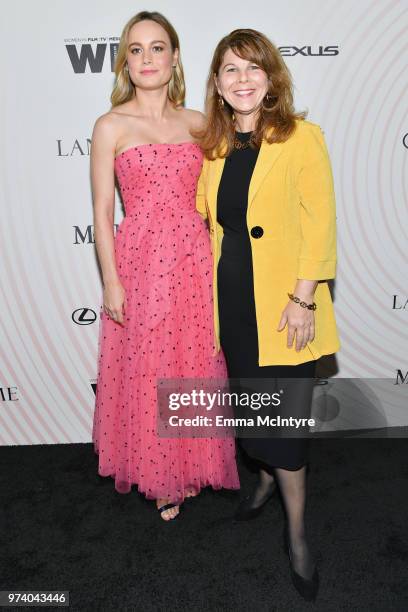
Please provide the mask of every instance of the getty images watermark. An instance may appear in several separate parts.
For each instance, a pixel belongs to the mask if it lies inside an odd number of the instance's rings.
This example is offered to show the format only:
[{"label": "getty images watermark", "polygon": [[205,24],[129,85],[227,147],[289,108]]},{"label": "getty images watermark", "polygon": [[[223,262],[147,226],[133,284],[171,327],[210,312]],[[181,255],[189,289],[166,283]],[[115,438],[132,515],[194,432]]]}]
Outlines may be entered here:
[{"label": "getty images watermark", "polygon": [[[306,387],[312,387],[314,382],[306,378],[306,385],[297,379],[282,383],[282,379],[247,379],[233,380],[161,379],[158,385],[158,403],[159,409],[158,432],[161,437],[263,437],[289,435],[306,436],[310,428],[315,425],[314,419],[310,417],[310,406],[305,406],[308,396]],[[301,400],[296,406],[292,404],[290,397],[294,393],[290,389],[300,384]]]},{"label": "getty images watermark", "polygon": [[277,437],[408,437],[408,381],[395,381],[395,377],[371,379],[334,377],[329,379],[318,378],[310,379],[288,378],[241,379],[160,379],[157,384],[158,404],[157,434],[163,437],[258,437],[262,438]]}]

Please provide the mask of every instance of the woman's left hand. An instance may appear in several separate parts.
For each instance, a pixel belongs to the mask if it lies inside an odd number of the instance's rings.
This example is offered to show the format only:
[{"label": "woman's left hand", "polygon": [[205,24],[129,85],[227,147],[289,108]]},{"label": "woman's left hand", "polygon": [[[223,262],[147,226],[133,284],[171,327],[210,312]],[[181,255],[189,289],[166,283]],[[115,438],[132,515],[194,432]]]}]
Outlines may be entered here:
[{"label": "woman's left hand", "polygon": [[288,324],[287,347],[292,348],[293,342],[296,334],[296,351],[299,351],[305,348],[308,342],[311,342],[314,338],[315,330],[314,311],[302,307],[298,304],[290,300],[283,311],[277,331],[282,331]]}]

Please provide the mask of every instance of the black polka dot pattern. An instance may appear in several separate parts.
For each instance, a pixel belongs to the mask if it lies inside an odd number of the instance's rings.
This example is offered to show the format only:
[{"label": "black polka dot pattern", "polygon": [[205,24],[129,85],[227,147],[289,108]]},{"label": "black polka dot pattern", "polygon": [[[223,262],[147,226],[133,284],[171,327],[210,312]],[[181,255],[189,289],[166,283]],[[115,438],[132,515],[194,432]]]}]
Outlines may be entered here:
[{"label": "black polka dot pattern", "polygon": [[157,435],[157,378],[222,378],[227,376],[223,354],[214,355],[213,303],[212,292],[212,263],[207,229],[195,206],[196,187],[203,161],[202,152],[197,144],[188,142],[179,144],[155,144],[133,147],[118,155],[115,161],[115,169],[125,208],[126,215],[118,228],[115,239],[115,254],[118,272],[126,293],[125,318],[123,327],[107,317],[101,308],[97,386],[93,432],[94,449],[99,455],[99,475],[114,477],[116,491],[123,493],[129,492],[133,483],[149,499],[166,498],[182,503],[188,488],[197,491],[210,484],[213,488],[240,488],[235,459],[235,444],[233,438],[162,438]]}]

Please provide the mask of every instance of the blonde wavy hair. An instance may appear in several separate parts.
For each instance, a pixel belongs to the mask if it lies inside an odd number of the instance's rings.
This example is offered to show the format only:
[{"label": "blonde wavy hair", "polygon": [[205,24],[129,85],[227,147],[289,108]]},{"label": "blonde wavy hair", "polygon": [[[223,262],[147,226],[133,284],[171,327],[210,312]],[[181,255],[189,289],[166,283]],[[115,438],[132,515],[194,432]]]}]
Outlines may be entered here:
[{"label": "blonde wavy hair", "polygon": [[215,50],[207,80],[206,99],[206,122],[203,129],[195,133],[208,160],[228,156],[233,149],[235,137],[235,120],[233,109],[225,100],[222,105],[217,89],[214,78],[219,72],[226,51],[230,49],[237,55],[242,58],[255,63],[264,70],[268,77],[269,87],[261,107],[256,126],[251,137],[251,145],[259,147],[263,139],[270,143],[283,142],[289,138],[296,128],[296,119],[304,120],[307,112],[295,112],[293,101],[293,88],[291,75],[277,48],[264,34],[252,29],[236,29],[222,39],[218,44]]},{"label": "blonde wavy hair", "polygon": [[[173,52],[177,49],[180,51],[179,39],[176,31],[169,21],[159,12],[142,11],[130,19],[124,27],[120,39],[115,64],[115,83],[112,91],[111,98],[112,108],[130,100],[135,96],[135,89],[128,73],[125,68],[127,61],[128,38],[131,28],[136,24],[145,20],[150,20],[155,22],[161,26],[168,34]],[[183,104],[185,99],[185,88],[184,73],[179,52],[177,63],[168,86],[168,98],[175,106],[179,106]]]}]

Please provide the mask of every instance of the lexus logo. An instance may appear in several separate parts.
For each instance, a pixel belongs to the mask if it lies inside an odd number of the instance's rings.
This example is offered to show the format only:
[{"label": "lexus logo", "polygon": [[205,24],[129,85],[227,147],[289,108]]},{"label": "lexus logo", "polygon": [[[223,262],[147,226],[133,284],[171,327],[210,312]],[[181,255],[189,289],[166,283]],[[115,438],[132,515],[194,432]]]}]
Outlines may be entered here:
[{"label": "lexus logo", "polygon": [[310,45],[300,47],[294,46],[280,46],[279,50],[282,56],[293,56],[297,55],[308,56],[335,56],[339,54],[339,47],[336,45],[326,46],[324,47],[321,45],[314,47]]},{"label": "lexus logo", "polygon": [[79,325],[87,325],[91,324],[95,322],[97,318],[96,312],[89,308],[84,307],[76,310],[72,313],[72,318],[73,322]]}]

